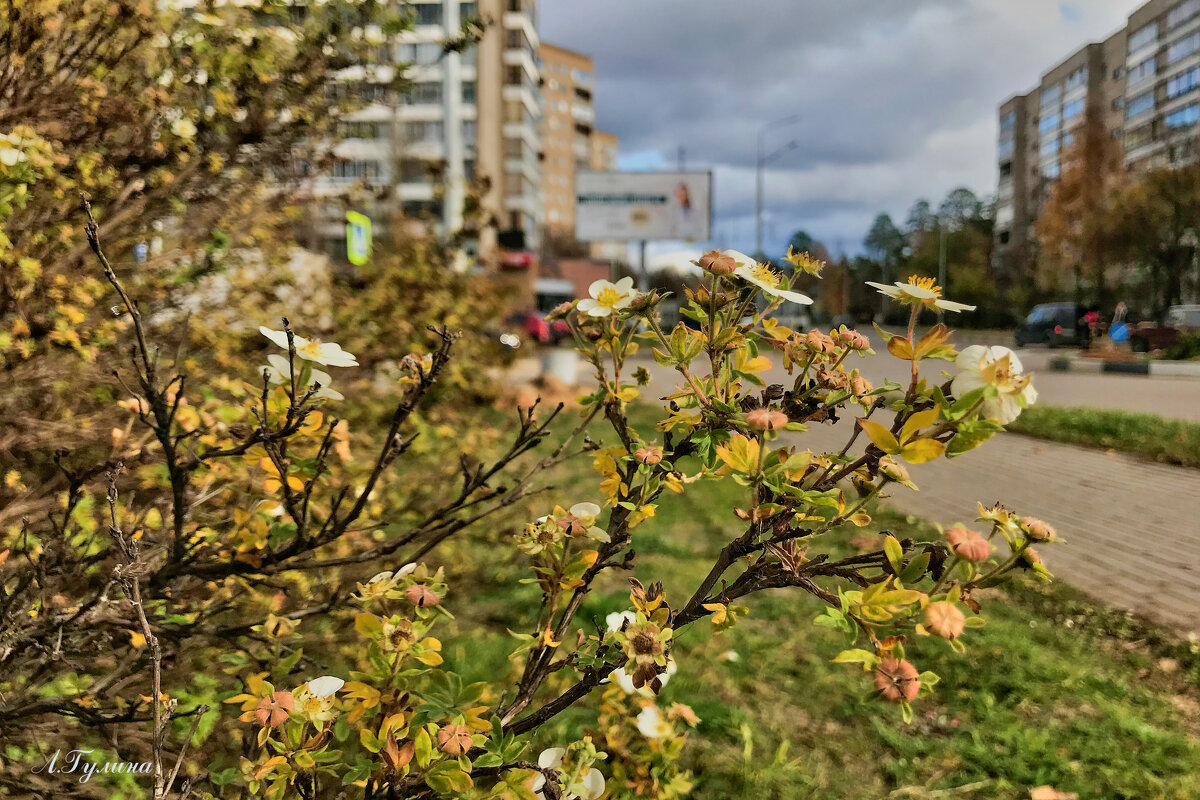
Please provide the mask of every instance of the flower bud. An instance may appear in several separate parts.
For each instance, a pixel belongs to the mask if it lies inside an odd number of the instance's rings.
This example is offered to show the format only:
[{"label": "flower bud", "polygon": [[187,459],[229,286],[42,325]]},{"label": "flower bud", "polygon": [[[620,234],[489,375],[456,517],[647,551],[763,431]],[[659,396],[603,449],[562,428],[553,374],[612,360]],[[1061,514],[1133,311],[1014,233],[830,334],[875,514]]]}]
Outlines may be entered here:
[{"label": "flower bud", "polygon": [[851,376],[850,381],[850,387],[853,393],[857,397],[861,397],[869,394],[873,390],[872,386],[856,369]]},{"label": "flower bud", "polygon": [[963,614],[955,604],[947,601],[938,601],[929,603],[925,610],[925,627],[930,633],[945,639],[955,639],[962,633],[965,627],[965,618]]},{"label": "flower bud", "polygon": [[905,467],[890,457],[882,457],[879,462],[879,472],[893,482],[905,483],[910,481],[909,473]]},{"label": "flower bud", "polygon": [[1036,541],[1052,542],[1056,540],[1056,532],[1054,528],[1047,523],[1039,519],[1027,516],[1020,518],[1019,524],[1021,529],[1027,533],[1030,538]]},{"label": "flower bud", "polygon": [[717,250],[712,250],[701,256],[698,263],[705,270],[715,275],[724,275],[733,273],[737,267],[737,263],[735,259]]},{"label": "flower bud", "polygon": [[864,351],[870,348],[870,343],[866,336],[854,330],[847,329],[843,328],[832,332],[832,338],[839,344],[852,350],[859,351]]},{"label": "flower bud", "polygon": [[561,304],[549,312],[545,317],[546,322],[550,322],[562,319],[575,307],[575,301],[569,301]]},{"label": "flower bud", "polygon": [[663,457],[663,448],[655,446],[646,446],[638,449],[634,455],[636,460],[641,463],[651,465],[660,463]]},{"label": "flower bud", "polygon": [[945,536],[952,552],[960,558],[971,562],[982,562],[987,558],[990,552],[990,546],[986,539],[980,534],[960,526],[955,526],[945,531]]},{"label": "flower bud", "polygon": [[805,335],[805,342],[810,350],[817,353],[832,353],[836,348],[834,341],[827,335],[817,330],[812,330]]},{"label": "flower bud", "polygon": [[874,675],[874,684],[876,689],[884,699],[895,702],[903,700],[910,701],[916,698],[920,687],[920,677],[916,669],[909,661],[890,658],[885,658],[877,665]]},{"label": "flower bud", "polygon": [[422,584],[416,584],[408,587],[405,591],[405,596],[414,606],[421,607],[430,607],[437,606],[440,602],[440,596],[430,588]]},{"label": "flower bud", "polygon": [[789,421],[786,414],[766,408],[758,408],[749,412],[746,417],[747,425],[756,430],[777,430],[787,425]]},{"label": "flower bud", "polygon": [[437,734],[438,747],[447,754],[456,757],[464,754],[472,748],[472,740],[470,730],[465,726],[453,724],[441,728]]}]

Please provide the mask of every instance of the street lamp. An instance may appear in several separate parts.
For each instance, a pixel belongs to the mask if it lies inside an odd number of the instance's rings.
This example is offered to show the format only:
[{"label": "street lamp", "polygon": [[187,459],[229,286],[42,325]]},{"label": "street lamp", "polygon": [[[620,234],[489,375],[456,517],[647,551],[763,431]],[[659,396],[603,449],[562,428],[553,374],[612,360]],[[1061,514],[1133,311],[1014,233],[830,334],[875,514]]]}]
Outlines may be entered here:
[{"label": "street lamp", "polygon": [[764,166],[770,161],[789,151],[798,147],[798,143],[794,141],[769,156],[764,156],[764,135],[768,129],[776,126],[793,123],[800,119],[800,114],[794,114],[766,123],[760,127],[757,134],[756,171],[756,243],[755,258],[763,252],[763,216],[764,194]]}]

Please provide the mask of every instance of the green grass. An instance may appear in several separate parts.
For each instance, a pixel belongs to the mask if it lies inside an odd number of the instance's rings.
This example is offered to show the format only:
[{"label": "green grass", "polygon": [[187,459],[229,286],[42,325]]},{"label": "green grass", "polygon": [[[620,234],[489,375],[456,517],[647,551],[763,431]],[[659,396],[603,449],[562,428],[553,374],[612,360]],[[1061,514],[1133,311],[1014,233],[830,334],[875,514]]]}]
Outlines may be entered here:
[{"label": "green grass", "polygon": [[1026,410],[1008,427],[1011,431],[1044,439],[1112,449],[1140,455],[1160,462],[1200,467],[1200,423],[1166,418],[1151,414],[1114,410],[1066,407],[1035,406]]},{"label": "green grass", "polygon": [[[1200,797],[1200,649],[1132,617],[1093,606],[1065,585],[1025,585],[982,594],[988,625],[966,634],[967,654],[959,656],[938,640],[911,640],[909,658],[943,676],[932,697],[918,700],[914,722],[905,726],[896,708],[872,700],[868,675],[829,662],[846,645],[841,636],[812,624],[821,604],[800,591],[773,591],[750,598],[751,615],[721,637],[702,624],[679,633],[674,651],[680,670],[663,692],[663,701],[689,703],[703,720],[681,756],[697,780],[693,798],[795,798],[799,800],[954,797],[1023,800],[1031,787],[1049,784],[1086,798],[1181,800]],[[724,480],[694,486],[684,497],[667,496],[657,516],[635,532],[638,579],[664,582],[670,601],[683,602],[738,525],[729,510],[744,499],[738,486]],[[469,679],[494,679],[511,669],[504,659],[512,643],[504,628],[525,629],[537,599],[528,586],[513,587],[525,561],[494,556],[486,577],[472,588],[472,607],[453,624],[469,634],[469,647],[452,647],[446,657]],[[586,601],[580,621],[628,607],[626,573],[606,574]],[[594,477],[585,461],[576,461],[557,482],[555,498],[595,499]],[[867,531],[892,530],[900,537],[929,538],[937,532],[923,521],[882,508]],[[580,736],[595,725],[594,711],[587,706],[566,712],[542,738],[548,743]],[[836,534],[815,546],[850,553],[849,534]],[[1053,569],[1054,546],[1043,552]]]}]

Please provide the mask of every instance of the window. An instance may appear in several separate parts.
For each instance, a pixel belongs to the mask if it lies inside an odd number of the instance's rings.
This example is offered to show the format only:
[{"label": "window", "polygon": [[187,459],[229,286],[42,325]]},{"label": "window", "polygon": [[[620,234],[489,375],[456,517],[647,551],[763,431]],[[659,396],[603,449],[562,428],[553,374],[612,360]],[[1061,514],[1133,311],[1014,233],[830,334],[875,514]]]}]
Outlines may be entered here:
[{"label": "window", "polygon": [[1125,150],[1129,151],[1148,144],[1152,141],[1152,125],[1146,125],[1137,129],[1129,131],[1125,134]]},{"label": "window", "polygon": [[476,103],[476,83],[473,81],[467,81],[462,83],[462,102],[465,104],[472,104]]},{"label": "window", "polygon": [[1040,150],[1040,154],[1044,158],[1056,156],[1060,150],[1060,141],[1056,138],[1043,143]]},{"label": "window", "polygon": [[407,142],[431,142],[440,141],[443,136],[442,121],[405,121],[404,137]]},{"label": "window", "polygon": [[1154,96],[1154,92],[1150,91],[1142,94],[1128,101],[1126,108],[1126,118],[1132,118],[1153,109],[1155,104]]},{"label": "window", "polygon": [[332,174],[334,178],[346,180],[354,180],[365,179],[369,181],[382,175],[381,165],[378,161],[362,160],[339,160],[334,165]]},{"label": "window", "polygon": [[1200,67],[1194,67],[1169,79],[1167,83],[1167,98],[1169,99],[1177,97],[1194,89],[1200,84]]},{"label": "window", "polygon": [[442,86],[441,82],[423,82],[412,84],[402,95],[401,101],[403,105],[416,105],[439,104],[443,100]]},{"label": "window", "polygon": [[1072,133],[1066,133],[1062,138],[1062,146],[1064,150],[1069,147],[1075,142],[1075,135]]},{"label": "window", "polygon": [[388,139],[390,135],[390,124],[386,122],[360,121],[339,121],[337,130],[342,138],[369,139]]},{"label": "window", "polygon": [[1152,22],[1130,35],[1128,39],[1127,46],[1128,52],[1132,53],[1156,41],[1158,36],[1157,23]]},{"label": "window", "polygon": [[1060,125],[1060,114],[1056,112],[1043,117],[1039,122],[1039,130],[1042,134],[1055,129]]},{"label": "window", "polygon": [[1000,165],[999,172],[1001,178],[1010,177],[1012,172],[1012,161],[1005,161]]},{"label": "window", "polygon": [[1082,114],[1085,107],[1085,102],[1082,98],[1066,104],[1063,109],[1062,116],[1064,122]]},{"label": "window", "polygon": [[467,120],[462,123],[462,136],[464,144],[468,146],[475,146],[477,138],[477,123],[473,120]]},{"label": "window", "polygon": [[398,60],[419,65],[429,65],[437,63],[443,54],[443,49],[440,44],[432,42],[406,43],[399,46]]},{"label": "window", "polygon": [[1042,172],[1043,177],[1050,179],[1055,179],[1059,177],[1061,173],[1061,168],[1059,162],[1053,162],[1044,166]]},{"label": "window", "polygon": [[1057,103],[1061,97],[1062,89],[1060,83],[1046,89],[1041,93],[1040,102],[1040,106],[1044,108]]},{"label": "window", "polygon": [[1012,140],[1002,141],[999,146],[998,152],[999,160],[1003,161],[1012,157],[1014,153],[1014,144]]},{"label": "window", "polygon": [[1134,85],[1152,77],[1156,74],[1156,57],[1153,56],[1146,59],[1130,69],[1128,75],[1128,85]]},{"label": "window", "polygon": [[477,3],[473,2],[464,2],[460,4],[460,18],[464,18],[477,16]]},{"label": "window", "polygon": [[1173,63],[1195,52],[1200,49],[1200,30],[1173,43],[1168,47],[1167,58],[1167,63]]},{"label": "window", "polygon": [[1016,112],[1009,112],[1002,115],[1000,119],[1000,130],[1002,133],[1010,131],[1015,127],[1016,116]]},{"label": "window", "polygon": [[441,25],[443,20],[443,6],[439,3],[426,3],[415,5],[416,17],[415,23],[418,25]]},{"label": "window", "polygon": [[998,237],[1000,244],[1009,244],[1011,237],[1010,231],[1006,230],[1001,230]]},{"label": "window", "polygon": [[1200,122],[1200,104],[1193,103],[1166,115],[1164,120],[1167,127],[1172,128],[1186,127]]},{"label": "window", "polygon": [[1069,75],[1065,82],[1065,90],[1068,91],[1086,84],[1088,77],[1088,71],[1086,67],[1080,67]]},{"label": "window", "polygon": [[1172,29],[1180,25],[1200,13],[1200,0],[1184,0],[1171,9],[1168,15],[1168,28]]},{"label": "window", "polygon": [[427,163],[423,161],[414,159],[403,159],[400,165],[401,183],[423,183],[429,181],[430,173]]}]

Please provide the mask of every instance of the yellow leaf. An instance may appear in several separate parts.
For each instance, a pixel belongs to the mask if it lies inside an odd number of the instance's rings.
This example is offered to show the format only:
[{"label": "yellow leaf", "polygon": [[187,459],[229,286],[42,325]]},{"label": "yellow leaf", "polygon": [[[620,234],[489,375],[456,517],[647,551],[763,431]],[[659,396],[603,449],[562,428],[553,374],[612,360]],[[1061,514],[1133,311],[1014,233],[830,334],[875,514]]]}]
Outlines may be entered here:
[{"label": "yellow leaf", "polygon": [[944,452],[946,447],[942,443],[932,439],[923,439],[904,445],[900,455],[908,462],[912,464],[919,464],[938,459]]},{"label": "yellow leaf", "polygon": [[919,431],[931,425],[936,422],[940,415],[940,405],[911,415],[905,423],[902,429],[900,437],[900,442],[907,442],[913,438]]},{"label": "yellow leaf", "polygon": [[912,360],[914,355],[912,347],[907,338],[900,336],[893,336],[888,343],[888,349],[891,354],[903,360]]},{"label": "yellow leaf", "polygon": [[725,605],[720,603],[713,603],[709,604],[704,604],[702,608],[713,612],[712,619],[713,624],[718,625],[723,624],[727,618],[727,609]]},{"label": "yellow leaf", "polygon": [[887,454],[894,455],[901,452],[900,444],[889,430],[881,424],[860,417],[858,423],[864,432],[873,443]]},{"label": "yellow leaf", "polygon": [[129,632],[132,646],[139,649],[144,647],[146,644],[146,638],[143,633],[131,630]]}]

